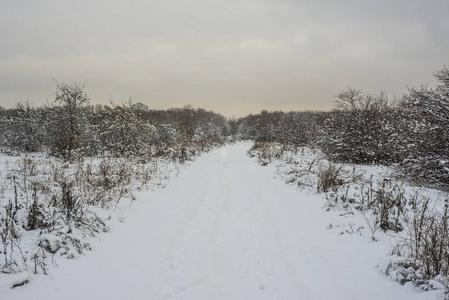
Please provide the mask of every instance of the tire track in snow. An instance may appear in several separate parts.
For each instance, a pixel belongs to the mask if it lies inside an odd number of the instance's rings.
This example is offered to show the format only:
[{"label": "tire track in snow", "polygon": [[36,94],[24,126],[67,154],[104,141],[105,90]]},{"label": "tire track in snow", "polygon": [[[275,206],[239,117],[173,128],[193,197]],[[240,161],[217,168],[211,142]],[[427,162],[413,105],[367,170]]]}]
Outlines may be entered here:
[{"label": "tire track in snow", "polygon": [[[259,261],[263,261],[265,277],[263,280],[266,282],[261,284],[261,288],[266,289],[272,285],[276,293],[275,295],[277,299],[293,299],[301,294],[305,299],[313,299],[305,286],[302,286],[301,282],[298,278],[292,264],[285,253],[283,243],[280,237],[278,223],[268,208],[266,201],[277,202],[280,194],[276,194],[270,183],[271,178],[266,182],[259,182],[254,179],[254,175],[255,171],[264,172],[265,170],[256,170],[258,165],[245,168],[240,170],[239,175],[241,181],[245,182],[246,188],[252,196],[249,203],[256,213],[252,214],[256,217],[255,223],[257,232],[259,232],[257,241],[258,246],[252,249],[257,251],[256,255],[259,257]],[[283,279],[282,281],[276,280],[277,277]],[[263,231],[263,235],[259,234]]]},{"label": "tire track in snow", "polygon": [[166,273],[165,299],[226,299],[242,298],[241,291],[246,291],[248,299],[291,299],[302,294],[308,299],[312,299],[300,282],[285,255],[275,220],[270,213],[265,202],[268,193],[268,198],[275,196],[270,190],[270,186],[263,187],[253,179],[261,169],[242,153],[232,151],[230,157],[223,149],[218,156],[213,157],[209,163],[209,171],[204,170],[196,185],[191,189],[200,189],[201,198],[191,209],[190,216],[181,233],[169,251],[168,267]]},{"label": "tire track in snow", "polygon": [[[229,200],[226,194],[228,192],[221,193],[222,185],[218,184],[218,178],[222,178],[223,170],[223,166],[205,172],[197,181],[197,185],[190,188],[194,189],[201,188],[201,198],[192,210],[189,218],[183,227],[181,234],[172,245],[169,250],[168,261],[171,264],[166,273],[167,293],[164,299],[182,299],[185,294],[199,286],[203,285],[213,287],[218,284],[213,281],[214,275],[217,271],[216,242],[216,232],[222,217],[226,210]],[[220,163],[220,161],[214,163]]]}]

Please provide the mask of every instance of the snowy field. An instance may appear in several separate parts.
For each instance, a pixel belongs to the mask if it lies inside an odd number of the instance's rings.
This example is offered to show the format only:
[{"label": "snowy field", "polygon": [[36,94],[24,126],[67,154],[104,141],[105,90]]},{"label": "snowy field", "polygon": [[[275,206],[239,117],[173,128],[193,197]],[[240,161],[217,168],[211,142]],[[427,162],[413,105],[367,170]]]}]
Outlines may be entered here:
[{"label": "snowy field", "polygon": [[410,284],[403,286],[382,274],[378,266],[392,252],[389,240],[384,238],[375,243],[367,237],[356,234],[343,234],[329,227],[339,212],[326,212],[324,197],[285,183],[276,174],[276,166],[269,164],[263,167],[246,155],[251,143],[238,143],[215,150],[200,157],[171,181],[167,188],[136,192],[137,199],[129,208],[129,202],[121,202],[125,222],[110,222],[111,231],[92,241],[92,251],[85,252],[78,260],[59,259],[57,268],[52,268],[47,276],[39,275],[22,287],[0,290],[0,299],[167,299],[283,299],[442,299],[443,290],[422,292]]}]

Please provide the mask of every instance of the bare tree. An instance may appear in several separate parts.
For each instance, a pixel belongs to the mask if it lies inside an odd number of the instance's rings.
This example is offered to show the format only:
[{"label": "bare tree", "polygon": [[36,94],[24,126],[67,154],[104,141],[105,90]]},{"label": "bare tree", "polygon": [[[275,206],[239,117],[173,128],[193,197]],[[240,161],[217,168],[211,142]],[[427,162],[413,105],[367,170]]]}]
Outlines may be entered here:
[{"label": "bare tree", "polygon": [[55,103],[59,106],[53,107],[53,123],[50,129],[53,142],[53,150],[54,154],[69,158],[73,152],[81,147],[83,142],[82,137],[85,132],[87,122],[84,108],[89,104],[89,98],[85,91],[84,91],[86,83],[82,84],[75,83],[71,84],[60,83],[56,81]]}]

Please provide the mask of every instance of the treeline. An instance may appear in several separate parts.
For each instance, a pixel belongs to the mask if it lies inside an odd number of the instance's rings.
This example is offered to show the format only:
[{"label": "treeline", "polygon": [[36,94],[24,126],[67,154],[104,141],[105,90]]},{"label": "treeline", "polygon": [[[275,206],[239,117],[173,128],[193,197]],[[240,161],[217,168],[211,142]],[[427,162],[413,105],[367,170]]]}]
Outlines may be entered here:
[{"label": "treeline", "polygon": [[101,105],[91,106],[84,85],[57,83],[54,104],[41,107],[33,107],[28,103],[20,103],[13,109],[0,109],[0,146],[3,151],[13,153],[46,151],[51,155],[68,159],[81,156],[110,155],[115,156],[172,156],[173,159],[186,160],[193,152],[205,150],[209,146],[222,143],[224,138],[229,135],[229,126],[225,117],[216,113],[190,107],[165,110],[148,110],[142,105],[134,104],[130,101],[121,104]]},{"label": "treeline", "polygon": [[348,89],[337,94],[333,111],[277,112],[263,111],[259,114],[229,121],[220,114],[190,107],[166,110],[147,110],[131,102],[106,106],[90,104],[84,85],[57,83],[54,105],[35,108],[27,104],[19,104],[13,109],[0,109],[0,149],[10,152],[29,152],[46,151],[50,154],[68,159],[79,156],[105,155],[150,157],[155,156],[167,156],[184,161],[197,152],[222,143],[224,138],[231,135],[245,139],[253,139],[259,142],[278,142],[289,148],[306,146],[319,148],[334,161],[361,164],[376,164],[397,165],[414,178],[430,183],[447,186],[449,182],[449,108],[449,70],[445,68],[435,74],[437,85],[409,89],[408,93],[396,99],[391,99],[384,93],[370,95],[354,89]]},{"label": "treeline", "polygon": [[264,111],[256,115],[250,115],[234,122],[231,127],[234,133],[244,138],[254,139],[259,142],[279,142],[289,149],[305,146],[320,148],[327,156],[335,161],[360,164],[375,164],[398,165],[406,173],[416,180],[447,187],[449,180],[449,70],[445,68],[435,74],[437,86],[424,86],[409,89],[408,93],[399,98],[391,100],[384,92],[374,95],[369,95],[353,89],[348,89],[336,95],[335,108],[329,112],[270,112]]}]

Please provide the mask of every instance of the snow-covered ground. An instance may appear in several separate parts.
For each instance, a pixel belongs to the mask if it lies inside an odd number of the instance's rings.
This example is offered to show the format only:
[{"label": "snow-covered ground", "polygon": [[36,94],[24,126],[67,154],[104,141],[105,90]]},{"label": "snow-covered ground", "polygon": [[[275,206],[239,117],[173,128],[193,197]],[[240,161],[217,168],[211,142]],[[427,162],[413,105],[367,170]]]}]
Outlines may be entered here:
[{"label": "snow-covered ground", "polygon": [[51,269],[48,276],[39,275],[23,287],[0,291],[0,299],[196,299],[425,299],[441,299],[442,291],[421,292],[411,286],[402,286],[379,273],[378,265],[392,249],[387,240],[375,242],[356,234],[341,235],[339,231],[328,229],[334,213],[324,211],[324,197],[285,184],[281,178],[274,178],[276,171],[273,165],[261,166],[246,155],[251,143],[237,143],[205,154],[180,173],[167,188],[136,193],[137,200],[124,210],[125,223],[111,222],[111,233],[101,235],[101,240],[92,241],[93,250],[76,260],[58,260],[59,267]]}]

